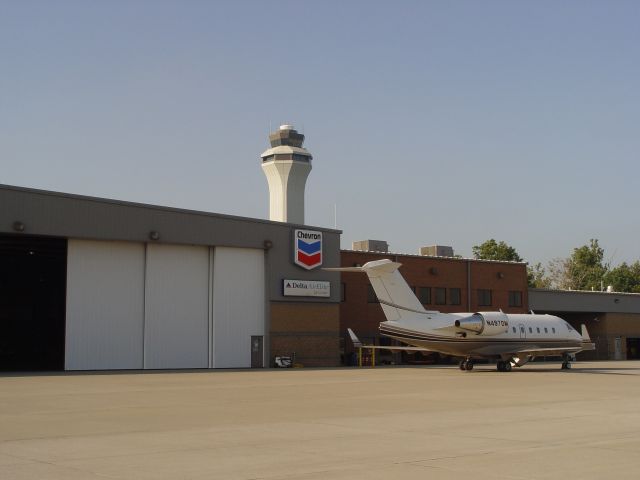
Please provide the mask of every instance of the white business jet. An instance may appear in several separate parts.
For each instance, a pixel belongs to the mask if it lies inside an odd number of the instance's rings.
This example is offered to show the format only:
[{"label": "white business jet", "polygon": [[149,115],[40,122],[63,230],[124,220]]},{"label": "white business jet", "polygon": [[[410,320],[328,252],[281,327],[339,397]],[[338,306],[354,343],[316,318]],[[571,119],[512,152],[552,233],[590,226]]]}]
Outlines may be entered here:
[{"label": "white business jet", "polygon": [[496,359],[498,371],[511,371],[512,367],[520,367],[538,356],[562,356],[562,369],[569,369],[576,353],[585,350],[595,350],[584,324],[580,334],[567,322],[556,316],[533,314],[506,314],[501,311],[493,312],[459,313],[450,314],[426,310],[398,271],[401,264],[386,259],[368,262],[361,267],[329,268],[324,270],[351,272],[363,272],[367,274],[384,312],[387,321],[380,323],[379,328],[381,334],[409,345],[411,347],[363,345],[350,328],[349,333],[356,347],[393,350],[420,350],[438,352],[463,358],[460,370],[473,370],[474,359]]}]

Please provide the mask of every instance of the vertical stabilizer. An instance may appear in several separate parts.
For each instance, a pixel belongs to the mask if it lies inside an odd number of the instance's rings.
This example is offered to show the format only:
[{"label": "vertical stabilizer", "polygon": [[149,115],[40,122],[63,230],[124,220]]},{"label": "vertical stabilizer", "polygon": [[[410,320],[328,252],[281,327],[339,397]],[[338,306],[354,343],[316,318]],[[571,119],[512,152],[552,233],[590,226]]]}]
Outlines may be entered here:
[{"label": "vertical stabilizer", "polygon": [[399,322],[428,313],[397,269],[402,265],[387,259],[368,262],[361,267],[324,268],[324,270],[350,272],[365,272],[368,276],[373,288],[385,314],[386,320]]}]

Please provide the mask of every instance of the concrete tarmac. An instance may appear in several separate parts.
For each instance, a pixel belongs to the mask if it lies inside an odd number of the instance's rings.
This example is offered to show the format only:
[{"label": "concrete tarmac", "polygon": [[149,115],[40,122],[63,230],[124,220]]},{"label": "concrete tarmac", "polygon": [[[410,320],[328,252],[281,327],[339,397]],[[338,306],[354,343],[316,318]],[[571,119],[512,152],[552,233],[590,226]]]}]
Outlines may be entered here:
[{"label": "concrete tarmac", "polygon": [[531,364],[509,373],[498,373],[488,364],[466,373],[454,367],[412,367],[348,369],[115,373],[0,376],[0,479],[92,480],[97,479],[252,479],[279,480],[428,478],[433,479],[482,479],[635,478],[640,470],[640,362],[576,362],[572,371],[560,371],[560,364]]}]

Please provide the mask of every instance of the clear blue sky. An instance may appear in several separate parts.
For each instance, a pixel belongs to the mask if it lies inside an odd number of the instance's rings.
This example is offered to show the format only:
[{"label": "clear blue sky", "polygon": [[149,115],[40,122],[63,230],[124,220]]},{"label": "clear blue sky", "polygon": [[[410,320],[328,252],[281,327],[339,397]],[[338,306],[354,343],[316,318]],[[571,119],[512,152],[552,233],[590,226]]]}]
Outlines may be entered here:
[{"label": "clear blue sky", "polygon": [[268,191],[258,155],[268,147],[268,130],[289,122],[305,132],[315,162],[307,186],[307,224],[333,227],[335,203],[344,246],[365,238],[388,240],[393,251],[415,253],[421,244],[451,244],[459,254],[470,256],[472,246],[492,237],[513,245],[530,263],[568,256],[573,248],[598,237],[612,263],[640,259],[640,1],[276,1],[64,1],[0,0],[0,183],[262,218],[268,217]]}]

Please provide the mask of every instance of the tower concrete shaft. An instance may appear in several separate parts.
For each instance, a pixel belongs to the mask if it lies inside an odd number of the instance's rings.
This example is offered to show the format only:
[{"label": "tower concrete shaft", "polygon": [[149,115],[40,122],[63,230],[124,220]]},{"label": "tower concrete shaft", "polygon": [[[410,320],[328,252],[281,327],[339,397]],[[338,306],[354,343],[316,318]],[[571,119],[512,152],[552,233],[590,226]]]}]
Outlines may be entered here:
[{"label": "tower concrete shaft", "polygon": [[277,131],[270,134],[271,148],[261,154],[262,162],[262,168],[267,178],[270,194],[270,220],[291,223],[304,224],[304,202],[306,181],[311,168],[312,155],[303,147],[304,135],[300,134],[290,125],[281,125]]}]

